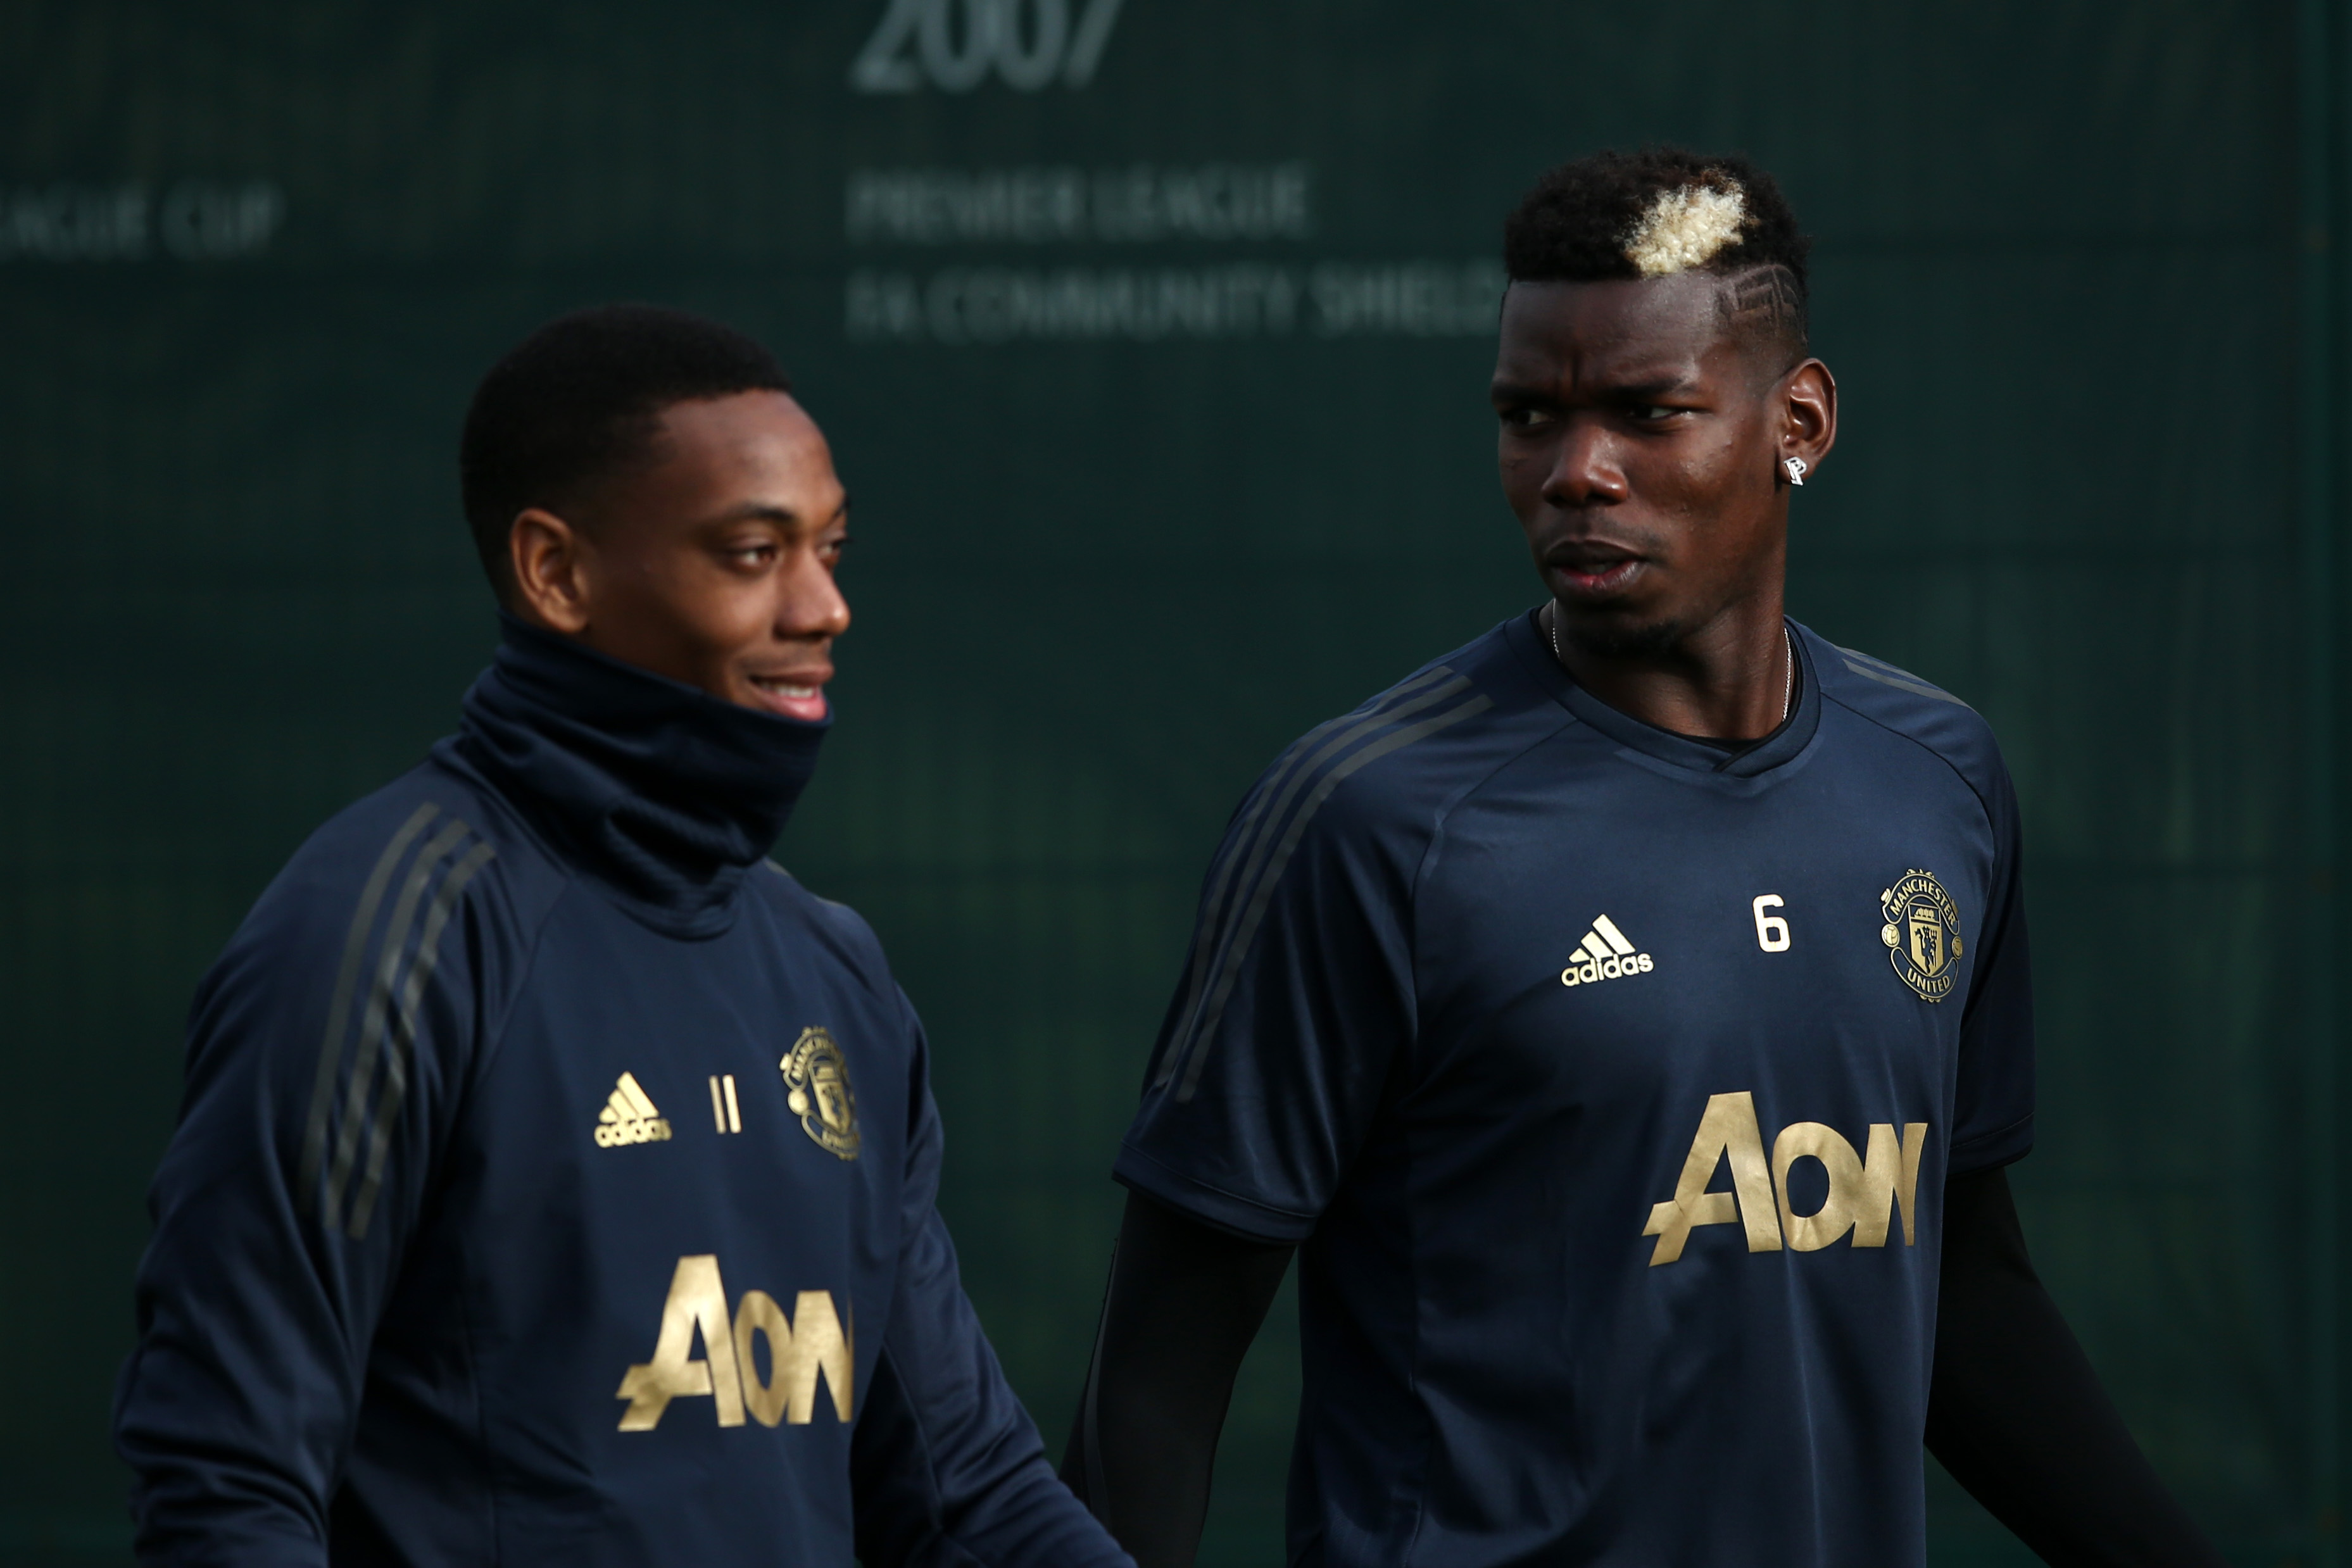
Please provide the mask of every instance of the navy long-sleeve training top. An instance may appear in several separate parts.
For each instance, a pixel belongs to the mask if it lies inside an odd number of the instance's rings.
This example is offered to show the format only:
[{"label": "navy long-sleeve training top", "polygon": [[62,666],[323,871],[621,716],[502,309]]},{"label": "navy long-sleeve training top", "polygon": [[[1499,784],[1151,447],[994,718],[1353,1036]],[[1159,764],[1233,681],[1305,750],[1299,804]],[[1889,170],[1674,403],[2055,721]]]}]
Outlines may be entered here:
[{"label": "navy long-sleeve training top", "polygon": [[176,1563],[779,1563],[1123,1564],[1127,1560],[1055,1477],[966,1301],[934,1198],[942,1148],[920,1027],[866,924],[762,859],[812,769],[824,728],[737,707],[510,621],[494,664],[467,696],[462,728],[417,769],[327,823],[268,889],[202,985],[191,1016],[183,1115],[151,1194],[156,1230],[138,1279],[139,1343],[118,1390],[116,1441],[132,1468],[142,1561]]}]

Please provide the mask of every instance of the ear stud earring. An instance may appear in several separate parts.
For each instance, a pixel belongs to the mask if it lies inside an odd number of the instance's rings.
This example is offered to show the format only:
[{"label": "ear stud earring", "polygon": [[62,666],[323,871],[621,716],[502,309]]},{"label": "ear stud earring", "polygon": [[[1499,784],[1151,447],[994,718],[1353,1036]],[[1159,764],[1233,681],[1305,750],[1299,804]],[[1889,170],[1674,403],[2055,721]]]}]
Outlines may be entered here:
[{"label": "ear stud earring", "polygon": [[1801,487],[1804,482],[1804,476],[1809,466],[1801,457],[1790,456],[1783,460],[1783,466],[1792,486]]}]

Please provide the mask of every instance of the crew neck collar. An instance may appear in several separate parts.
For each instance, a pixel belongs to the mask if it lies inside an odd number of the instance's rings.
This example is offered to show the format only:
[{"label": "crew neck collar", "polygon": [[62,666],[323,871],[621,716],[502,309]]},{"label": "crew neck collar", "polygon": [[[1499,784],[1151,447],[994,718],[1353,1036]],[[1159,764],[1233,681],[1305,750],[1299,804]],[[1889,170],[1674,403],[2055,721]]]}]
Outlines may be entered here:
[{"label": "crew neck collar", "polygon": [[1798,663],[1796,700],[1790,716],[1775,732],[1746,749],[1729,754],[1709,744],[1644,723],[1606,704],[1577,683],[1555,657],[1540,621],[1540,606],[1507,623],[1507,634],[1521,661],[1539,685],[1580,719],[1617,742],[1658,761],[1696,773],[1731,778],[1754,778],[1796,758],[1806,750],[1819,728],[1822,696],[1808,632],[1783,617]]},{"label": "crew neck collar", "polygon": [[812,774],[831,718],[811,723],[750,709],[597,653],[584,644],[501,613],[501,646],[465,698],[457,751],[509,795],[561,853],[636,917],[671,936],[714,936],[732,924],[734,897],[747,871],[767,855]]}]

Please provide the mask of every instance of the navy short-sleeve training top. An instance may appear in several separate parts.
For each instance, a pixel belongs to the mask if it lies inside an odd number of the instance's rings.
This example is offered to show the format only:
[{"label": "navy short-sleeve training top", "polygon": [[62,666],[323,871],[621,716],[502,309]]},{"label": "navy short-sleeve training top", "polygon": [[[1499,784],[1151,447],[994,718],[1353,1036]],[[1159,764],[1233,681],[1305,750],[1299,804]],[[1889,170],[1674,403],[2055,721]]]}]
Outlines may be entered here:
[{"label": "navy short-sleeve training top", "polygon": [[1122,1182],[1209,1223],[1249,1237],[1300,1243],[1304,1393],[1289,1499],[1292,1562],[1346,1563],[1810,1564],[1882,1568],[1924,1561],[1921,1446],[1932,1361],[1944,1181],[2023,1155],[2032,1136],[2032,1034],[2015,800],[1989,727],[1972,709],[1914,676],[1792,626],[1803,678],[1797,711],[1770,740],[1737,756],[1646,726],[1601,703],[1565,676],[1531,615],[1513,620],[1292,746],[1244,800],[1208,874],[1193,942],[1116,1169]]}]

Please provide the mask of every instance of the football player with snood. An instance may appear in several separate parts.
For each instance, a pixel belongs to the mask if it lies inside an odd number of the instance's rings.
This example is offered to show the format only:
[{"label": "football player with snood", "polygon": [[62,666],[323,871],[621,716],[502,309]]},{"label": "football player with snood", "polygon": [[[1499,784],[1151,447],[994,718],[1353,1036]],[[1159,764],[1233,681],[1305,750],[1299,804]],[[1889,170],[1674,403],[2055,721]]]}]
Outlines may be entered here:
[{"label": "football player with snood", "polygon": [[467,515],[504,612],[502,645],[465,699],[459,730],[415,769],[320,827],[268,888],[200,987],[190,1026],[183,1117],[152,1188],[156,1231],[138,1277],[139,1342],[117,1397],[116,1443],[133,1469],[140,1561],[177,1565],[840,1563],[1118,1568],[1128,1560],[1059,1481],[980,1332],[935,1203],[941,1145],[924,1035],[866,924],[765,858],[812,771],[833,715],[825,689],[849,612],[835,580],[847,507],[824,440],[765,349],[717,322],[653,307],[605,307],[548,325],[491,369],[467,413],[459,460]]}]

